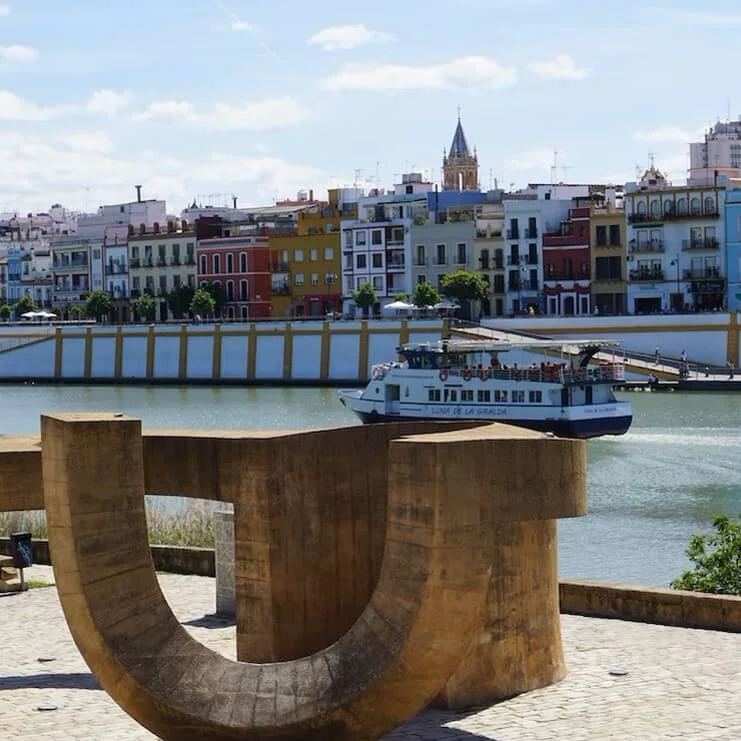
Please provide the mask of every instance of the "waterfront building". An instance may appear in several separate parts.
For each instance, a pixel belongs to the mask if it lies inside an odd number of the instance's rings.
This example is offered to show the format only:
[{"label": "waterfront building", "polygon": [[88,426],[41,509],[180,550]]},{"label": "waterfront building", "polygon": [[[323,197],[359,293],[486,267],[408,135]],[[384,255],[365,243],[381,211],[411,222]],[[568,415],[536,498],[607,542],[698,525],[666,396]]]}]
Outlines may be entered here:
[{"label": "waterfront building", "polygon": [[5,285],[5,300],[11,305],[24,295],[30,296],[38,306],[48,308],[51,304],[51,286],[52,282],[51,257],[46,225],[42,226],[44,219],[39,219],[39,223],[33,223],[36,216],[30,214],[26,217],[9,219],[0,231],[0,251],[5,257],[6,274]]},{"label": "waterfront building", "polygon": [[412,287],[418,283],[425,282],[431,283],[442,292],[442,280],[445,275],[459,268],[474,269],[479,266],[474,264],[475,221],[471,219],[438,223],[430,220],[423,224],[413,223],[408,227],[410,231],[410,240],[413,256],[410,283]]},{"label": "waterfront building", "polygon": [[499,202],[482,204],[476,209],[475,234],[473,252],[473,264],[482,274],[489,284],[490,292],[489,296],[481,303],[481,316],[503,316],[505,312],[506,291],[505,286],[504,243],[503,233],[504,219],[504,209],[501,200]]},{"label": "waterfront building", "polygon": [[593,313],[604,315],[625,313],[626,275],[627,268],[625,234],[625,216],[622,206],[618,207],[608,203],[592,206],[590,213],[591,276],[591,299]]},{"label": "waterfront building", "polygon": [[152,199],[144,200],[141,195],[141,186],[136,186],[137,196],[136,201],[100,206],[97,212],[93,214],[81,214],[77,220],[77,232],[82,238],[97,239],[103,239],[107,227],[118,226],[132,227],[137,231],[144,232],[164,228],[167,222],[166,207],[166,201]]},{"label": "waterfront building", "polygon": [[443,155],[443,190],[479,190],[478,179],[478,161],[476,149],[471,152],[469,148],[459,115],[452,142],[449,151]]},{"label": "waterfront building", "polygon": [[543,258],[543,289],[545,314],[559,316],[586,315],[590,313],[590,283],[591,275],[590,252],[590,207],[581,205],[568,210],[568,216],[554,229],[552,225],[546,225],[546,231],[542,236]]},{"label": "waterfront building", "polygon": [[734,121],[717,122],[713,127],[706,131],[702,142],[693,142],[689,144],[690,154],[690,173],[688,181],[688,185],[701,185],[716,184],[718,176],[724,176],[730,178],[741,178],[741,118]]},{"label": "waterfront building", "polygon": [[660,171],[651,166],[638,183],[626,183],[625,204],[628,271],[627,308],[630,313],[653,313],[662,311],[709,310],[723,308],[725,304],[725,178],[719,178],[718,184],[672,186]]},{"label": "waterfront building", "polygon": [[270,285],[271,277],[268,238],[263,229],[257,229],[253,223],[229,222],[217,216],[198,219],[195,224],[197,281],[200,286],[212,285],[223,297],[222,318],[244,320],[270,317]]},{"label": "waterfront building", "polygon": [[170,294],[184,287],[194,292],[197,286],[196,257],[196,234],[194,229],[182,229],[179,221],[169,220],[166,231],[150,232],[129,236],[127,246],[127,259],[130,290],[129,295],[132,305],[145,291],[155,298],[155,319],[159,321],[183,317],[182,306],[176,317],[168,300]]},{"label": "waterfront building", "polygon": [[725,211],[726,245],[727,307],[729,311],[736,311],[741,310],[741,187],[737,185],[726,190]]},{"label": "waterfront building", "polygon": [[83,306],[87,294],[91,289],[91,263],[102,261],[103,245],[103,236],[96,239],[72,235],[52,238],[50,243],[52,259],[52,304],[55,312],[65,314],[71,305]]}]

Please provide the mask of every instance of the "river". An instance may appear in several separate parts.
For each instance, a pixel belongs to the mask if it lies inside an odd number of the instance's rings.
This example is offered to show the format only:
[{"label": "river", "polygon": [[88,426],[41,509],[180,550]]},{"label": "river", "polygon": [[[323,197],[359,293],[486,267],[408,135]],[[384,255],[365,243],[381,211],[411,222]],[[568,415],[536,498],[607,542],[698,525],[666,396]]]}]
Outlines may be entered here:
[{"label": "river", "polygon": [[[741,478],[738,473],[741,448],[741,394],[630,393],[621,395],[633,403],[634,421],[630,432],[619,438],[601,438],[588,442],[589,515],[559,522],[559,570],[562,577],[589,578],[664,586],[689,565],[684,552],[691,533],[709,529],[715,514],[741,515]],[[323,388],[258,388],[78,386],[19,385],[2,387],[4,399],[0,433],[38,432],[40,413],[58,410],[102,410],[123,412],[141,418],[148,427],[301,428],[358,423],[352,414],[337,402],[335,390]]]}]

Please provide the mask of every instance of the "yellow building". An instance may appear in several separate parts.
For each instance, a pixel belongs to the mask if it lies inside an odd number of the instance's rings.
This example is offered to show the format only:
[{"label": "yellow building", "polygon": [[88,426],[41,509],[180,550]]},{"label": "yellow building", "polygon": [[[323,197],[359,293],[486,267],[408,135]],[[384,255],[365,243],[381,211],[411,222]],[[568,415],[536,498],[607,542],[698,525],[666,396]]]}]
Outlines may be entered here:
[{"label": "yellow building", "polygon": [[590,234],[592,279],[591,283],[592,305],[601,314],[623,314],[626,309],[626,280],[627,264],[626,259],[625,218],[623,209],[615,207],[608,203],[604,206],[592,207],[590,214]]},{"label": "yellow building", "polygon": [[342,311],[340,235],[340,224],[342,220],[356,218],[358,207],[354,204],[343,207],[339,205],[340,190],[329,190],[329,203],[316,209],[308,209],[298,214],[296,229],[298,233],[291,235],[271,235],[269,239],[271,266],[271,314],[272,318],[305,317],[324,317],[328,314]]}]

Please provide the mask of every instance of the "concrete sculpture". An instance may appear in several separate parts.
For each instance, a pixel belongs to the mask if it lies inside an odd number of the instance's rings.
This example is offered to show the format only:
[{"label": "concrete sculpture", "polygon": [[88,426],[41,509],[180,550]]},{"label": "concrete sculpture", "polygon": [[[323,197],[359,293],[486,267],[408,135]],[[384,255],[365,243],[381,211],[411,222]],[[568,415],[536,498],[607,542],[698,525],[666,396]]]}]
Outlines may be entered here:
[{"label": "concrete sculpture", "polygon": [[[43,504],[47,512],[51,553],[62,606],[78,648],[103,687],[132,716],[163,739],[375,739],[435,699],[458,706],[519,692],[560,679],[564,672],[558,620],[558,587],[555,568],[555,518],[585,512],[585,447],[582,441],[563,440],[504,426],[392,425],[298,432],[142,432],[139,420],[107,414],[62,414],[42,417]],[[173,616],[160,591],[149,555],[144,507],[144,491],[234,502],[238,662],[230,661],[195,642]],[[38,504],[38,496],[17,483],[2,502]],[[8,480],[10,462],[0,449],[0,481]],[[38,475],[26,459],[28,484]]]}]

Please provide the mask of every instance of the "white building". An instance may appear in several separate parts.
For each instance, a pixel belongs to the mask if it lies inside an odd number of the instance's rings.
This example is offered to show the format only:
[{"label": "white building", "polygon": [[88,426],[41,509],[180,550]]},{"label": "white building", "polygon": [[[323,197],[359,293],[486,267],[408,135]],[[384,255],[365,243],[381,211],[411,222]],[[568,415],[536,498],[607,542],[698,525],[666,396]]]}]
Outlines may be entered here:
[{"label": "white building", "polygon": [[723,307],[725,300],[725,178],[720,177],[718,184],[673,186],[652,166],[644,174],[640,182],[626,184],[625,204],[628,271],[627,308],[630,313],[654,313],[662,311],[709,310]]},{"label": "white building", "polygon": [[78,233],[82,238],[103,239],[107,227],[123,225],[127,227],[131,226],[136,232],[144,232],[167,228],[166,202],[159,200],[141,200],[141,186],[137,186],[137,201],[101,206],[95,214],[82,214],[78,217],[77,226]]},{"label": "white building", "polygon": [[718,122],[705,133],[704,141],[690,143],[690,174],[687,184],[694,185],[706,185],[715,184],[717,176],[725,176],[731,178],[741,178],[741,119],[734,121]]}]

